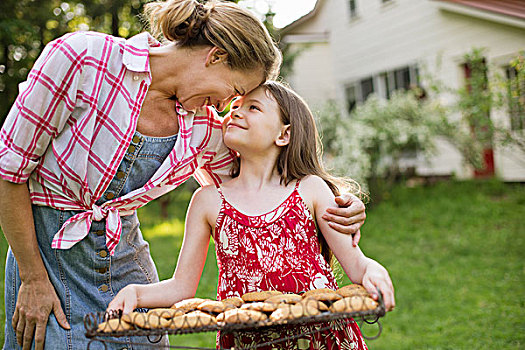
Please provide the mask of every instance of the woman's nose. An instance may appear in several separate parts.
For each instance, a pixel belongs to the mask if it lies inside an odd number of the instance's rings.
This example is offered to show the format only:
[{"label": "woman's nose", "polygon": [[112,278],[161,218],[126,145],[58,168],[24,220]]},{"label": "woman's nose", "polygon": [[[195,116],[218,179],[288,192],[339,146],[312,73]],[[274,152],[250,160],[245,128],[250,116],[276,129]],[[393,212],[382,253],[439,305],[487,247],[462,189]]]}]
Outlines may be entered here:
[{"label": "woman's nose", "polygon": [[237,119],[238,119],[242,118],[241,114],[240,114],[238,109],[236,109],[231,112],[231,117]]},{"label": "woman's nose", "polygon": [[223,100],[220,100],[217,104],[216,109],[220,112],[222,112],[231,101],[235,95],[231,95]]}]

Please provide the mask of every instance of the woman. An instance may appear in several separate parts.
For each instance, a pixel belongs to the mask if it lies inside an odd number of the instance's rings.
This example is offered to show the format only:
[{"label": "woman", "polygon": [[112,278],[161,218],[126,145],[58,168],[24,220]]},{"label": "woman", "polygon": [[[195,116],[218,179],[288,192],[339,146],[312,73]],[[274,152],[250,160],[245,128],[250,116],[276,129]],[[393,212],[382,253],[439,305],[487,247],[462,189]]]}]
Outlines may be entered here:
[{"label": "woman", "polygon": [[[173,189],[193,175],[201,184],[218,183],[229,173],[231,156],[222,142],[220,122],[213,107],[220,110],[236,95],[244,95],[277,74],[281,58],[278,50],[261,22],[249,12],[232,3],[212,2],[203,5],[194,0],[173,0],[149,4],[147,9],[154,33],[161,31],[169,43],[162,45],[145,32],[127,40],[96,33],[75,33],[67,35],[48,44],[34,66],[7,118],[0,135],[0,223],[10,246],[6,266],[6,348],[30,348],[33,341],[36,349],[48,348],[86,348],[83,321],[84,313],[105,309],[115,293],[129,283],[150,283],[158,280],[147,244],[142,238],[135,210],[148,202]],[[334,209],[326,215],[341,232],[356,233],[364,220],[364,205],[353,197],[341,198],[340,204],[354,204],[345,209]]]}]

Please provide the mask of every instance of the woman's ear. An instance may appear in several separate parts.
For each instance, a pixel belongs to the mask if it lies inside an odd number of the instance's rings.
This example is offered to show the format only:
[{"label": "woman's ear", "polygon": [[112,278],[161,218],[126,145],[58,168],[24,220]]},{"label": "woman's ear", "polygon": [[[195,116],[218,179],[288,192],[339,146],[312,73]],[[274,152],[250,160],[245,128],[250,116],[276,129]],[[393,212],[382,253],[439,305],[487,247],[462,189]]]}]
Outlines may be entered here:
[{"label": "woman's ear", "polygon": [[288,145],[290,141],[290,125],[288,124],[289,125],[284,125],[281,130],[281,132],[279,136],[276,140],[275,142],[277,146],[281,146],[280,147]]},{"label": "woman's ear", "polygon": [[227,63],[228,53],[225,51],[217,47],[212,47],[208,52],[206,59],[206,67],[213,64],[220,63]]}]

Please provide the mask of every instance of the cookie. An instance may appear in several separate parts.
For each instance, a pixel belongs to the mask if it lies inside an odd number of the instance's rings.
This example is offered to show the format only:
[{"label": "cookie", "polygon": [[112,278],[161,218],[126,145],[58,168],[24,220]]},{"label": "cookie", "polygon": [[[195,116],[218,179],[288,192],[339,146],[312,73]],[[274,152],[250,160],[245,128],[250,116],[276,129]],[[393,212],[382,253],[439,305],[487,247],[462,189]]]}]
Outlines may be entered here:
[{"label": "cookie", "polygon": [[270,315],[270,321],[275,322],[280,322],[284,320],[297,319],[297,318],[313,316],[319,315],[320,313],[319,309],[315,307],[308,303],[303,304],[299,303],[294,305],[284,305],[280,307],[276,310]]},{"label": "cookie", "polygon": [[250,292],[245,294],[241,297],[244,302],[257,302],[264,301],[270,297],[276,295],[281,295],[284,293],[277,291],[262,291],[258,292]]},{"label": "cookie", "polygon": [[251,310],[263,312],[272,312],[274,311],[278,308],[278,304],[265,302],[254,302],[252,303],[247,303],[241,306],[241,309]]},{"label": "cookie", "polygon": [[288,304],[294,304],[300,302],[303,298],[299,295],[295,294],[291,293],[293,294],[288,294],[276,295],[269,298],[265,300],[265,302],[270,303],[274,303],[279,304],[283,303]]},{"label": "cookie", "polygon": [[150,314],[136,312],[132,312],[132,313],[122,316],[122,319],[126,322],[131,323],[141,328],[148,329],[156,329],[165,328],[169,325],[170,321],[155,314],[154,313]]},{"label": "cookie", "polygon": [[328,311],[328,307],[324,302],[314,299],[310,297],[306,297],[308,298],[304,298],[297,304],[303,304],[311,306],[309,307],[313,307],[317,308],[320,311]]},{"label": "cookie", "polygon": [[340,288],[335,292],[343,297],[348,297],[356,295],[359,296],[368,296],[369,294],[365,288],[361,285],[357,284],[351,284]]},{"label": "cookie", "polygon": [[179,309],[165,308],[154,308],[156,309],[151,309],[147,312],[147,316],[153,314],[158,316],[162,318],[169,319],[174,317],[177,316],[183,315],[184,313],[183,311]]},{"label": "cookie", "polygon": [[262,321],[267,320],[268,316],[261,312],[253,310],[241,309],[232,309],[226,311],[218,316],[217,319],[222,322],[229,323],[246,323]]},{"label": "cookie", "polygon": [[196,298],[189,298],[191,299],[186,299],[178,302],[174,304],[171,308],[173,309],[177,309],[183,311],[184,313],[197,309],[198,306],[205,301],[206,301],[206,299]]},{"label": "cookie", "polygon": [[350,296],[352,297],[347,297],[335,302],[330,308],[330,312],[351,312],[371,310],[377,308],[378,304],[376,301],[369,297],[359,296]]},{"label": "cookie", "polygon": [[140,324],[145,324],[147,319],[147,315],[146,313],[136,312],[130,312],[132,313],[122,315],[121,319],[128,323],[140,326]]},{"label": "cookie", "polygon": [[133,325],[120,319],[109,319],[108,321],[100,323],[97,328],[99,332],[103,332],[106,333],[124,331],[129,330],[133,328]]},{"label": "cookie", "polygon": [[334,290],[327,288],[321,288],[319,289],[315,289],[304,292],[302,295],[303,298],[317,294],[324,293],[331,293],[336,294]]},{"label": "cookie", "polygon": [[208,300],[198,305],[197,309],[206,312],[219,314],[232,307],[231,305],[218,301]]},{"label": "cookie", "polygon": [[215,317],[204,312],[197,310],[181,316],[177,316],[173,318],[167,328],[176,329],[181,329],[196,328],[200,327],[216,325],[217,322]]},{"label": "cookie", "polygon": [[235,307],[239,307],[243,304],[244,300],[239,297],[229,297],[231,298],[223,299],[221,302],[225,304],[234,306]]},{"label": "cookie", "polygon": [[308,296],[307,297],[308,299],[312,299],[331,303],[338,300],[342,299],[342,296],[334,292],[332,293],[326,293],[322,292],[324,293],[315,293]]}]

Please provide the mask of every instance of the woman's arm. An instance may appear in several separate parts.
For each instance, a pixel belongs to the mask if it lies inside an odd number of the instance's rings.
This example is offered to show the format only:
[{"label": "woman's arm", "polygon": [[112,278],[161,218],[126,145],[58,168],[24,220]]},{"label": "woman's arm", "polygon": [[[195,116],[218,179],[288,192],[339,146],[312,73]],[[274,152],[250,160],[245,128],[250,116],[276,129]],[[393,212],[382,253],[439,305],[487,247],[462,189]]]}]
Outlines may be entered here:
[{"label": "woman's arm", "polygon": [[83,60],[86,54],[86,40],[83,34],[72,33],[48,43],[27,76],[27,81],[20,84],[20,92],[11,109],[0,131],[0,211],[0,219],[3,231],[15,256],[20,273],[21,282],[12,324],[17,336],[17,340],[24,349],[29,348],[34,338],[36,349],[43,349],[45,332],[49,315],[52,311],[62,327],[70,329],[54,289],[50,282],[38,248],[28,188],[26,183],[52,141],[64,128],[74,108],[79,86],[81,85]]},{"label": "woman's arm", "polygon": [[53,312],[59,324],[66,329],[70,328],[63,311],[59,299],[49,278],[40,254],[36,237],[32,211],[27,184],[16,184],[0,179],[0,225],[18,264],[21,283],[19,290],[15,312],[11,324],[16,333],[18,343],[29,349],[34,336],[35,344],[35,349],[43,349],[45,335],[49,314]]},{"label": "woman's arm", "polygon": [[390,310],[395,306],[393,286],[387,270],[380,264],[364,255],[358,246],[354,245],[351,236],[340,233],[331,227],[322,217],[327,208],[334,205],[335,201],[334,195],[324,180],[316,176],[309,176],[303,180],[300,187],[300,191],[303,197],[313,211],[318,226],[331,249],[351,281],[358,284],[362,284],[373,297],[377,300],[377,295],[376,286],[383,294],[386,308]]},{"label": "woman's arm", "polygon": [[207,254],[211,233],[211,226],[208,220],[208,213],[215,208],[213,201],[213,194],[210,187],[205,187],[199,189],[195,192],[188,208],[185,226],[185,234],[177,264],[173,277],[167,280],[147,285],[128,285],[120,291],[108,306],[107,310],[123,310],[123,313],[128,313],[139,307],[155,308],[160,307],[169,307],[181,300],[192,297],[195,295],[204,266]]}]

